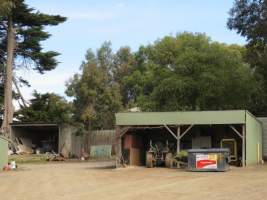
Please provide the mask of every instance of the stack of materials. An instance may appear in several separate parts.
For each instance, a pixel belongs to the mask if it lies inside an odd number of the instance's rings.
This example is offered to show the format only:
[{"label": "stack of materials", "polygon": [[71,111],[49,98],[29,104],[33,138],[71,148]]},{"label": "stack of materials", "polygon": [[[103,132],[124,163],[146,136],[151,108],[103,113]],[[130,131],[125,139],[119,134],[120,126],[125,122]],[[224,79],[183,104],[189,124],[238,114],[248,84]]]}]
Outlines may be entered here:
[{"label": "stack of materials", "polygon": [[33,149],[33,145],[31,140],[26,138],[15,138],[16,146],[16,153],[19,154],[30,154],[34,153]]}]

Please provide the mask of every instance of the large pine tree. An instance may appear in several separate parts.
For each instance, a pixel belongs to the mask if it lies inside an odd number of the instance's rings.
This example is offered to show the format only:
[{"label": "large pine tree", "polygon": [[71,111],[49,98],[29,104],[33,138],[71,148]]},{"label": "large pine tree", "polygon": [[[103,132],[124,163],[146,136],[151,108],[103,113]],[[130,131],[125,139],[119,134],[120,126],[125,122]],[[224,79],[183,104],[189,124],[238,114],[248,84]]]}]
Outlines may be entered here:
[{"label": "large pine tree", "polygon": [[50,15],[44,14],[30,7],[22,0],[1,0],[0,8],[0,49],[1,57],[4,61],[5,69],[5,80],[4,103],[4,117],[2,126],[2,130],[8,137],[10,133],[9,123],[12,122],[13,117],[12,98],[12,80],[14,80],[13,74],[13,70],[26,64],[27,67],[42,73],[54,69],[57,64],[55,57],[60,53],[53,51],[44,51],[41,45],[41,42],[49,38],[50,34],[44,30],[45,26],[53,26],[63,22],[67,19],[66,18],[58,15]]}]

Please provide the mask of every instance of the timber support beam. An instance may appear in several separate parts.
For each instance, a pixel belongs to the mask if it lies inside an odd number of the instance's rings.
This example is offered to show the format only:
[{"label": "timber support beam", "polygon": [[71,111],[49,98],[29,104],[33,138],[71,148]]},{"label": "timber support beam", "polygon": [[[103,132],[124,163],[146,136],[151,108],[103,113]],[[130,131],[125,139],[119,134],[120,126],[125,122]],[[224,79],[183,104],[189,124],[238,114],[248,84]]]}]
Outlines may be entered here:
[{"label": "timber support beam", "polygon": [[246,127],[243,123],[242,128],[242,133],[239,132],[233,125],[229,125],[230,128],[241,138],[242,142],[242,166],[243,168],[246,164],[246,158],[245,160],[246,152],[246,137],[245,135],[246,131]]},{"label": "timber support beam", "polygon": [[182,139],[183,136],[187,133],[188,133],[188,132],[194,125],[193,124],[191,125],[180,135],[180,139]]},{"label": "timber support beam", "polygon": [[168,133],[171,133],[176,140],[178,139],[175,133],[166,125],[163,126],[170,132]]},{"label": "timber support beam", "polygon": [[177,155],[180,151],[180,143],[181,137],[180,136],[181,132],[181,128],[179,125],[177,128]]},{"label": "timber support beam", "polygon": [[[230,125],[229,125],[232,130],[242,139],[243,139],[243,133],[240,133],[234,126]],[[243,130],[243,127],[242,128]]]}]

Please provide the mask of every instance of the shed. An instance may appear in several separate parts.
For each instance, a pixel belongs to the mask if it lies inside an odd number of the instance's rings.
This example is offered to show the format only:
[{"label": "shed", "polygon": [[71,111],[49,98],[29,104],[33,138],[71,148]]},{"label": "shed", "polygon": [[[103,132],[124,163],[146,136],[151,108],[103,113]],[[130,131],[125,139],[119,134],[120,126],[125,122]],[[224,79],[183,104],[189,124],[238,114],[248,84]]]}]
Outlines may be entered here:
[{"label": "shed", "polygon": [[72,143],[75,141],[75,127],[67,124],[42,123],[21,123],[16,122],[11,124],[11,140],[16,143],[21,142],[25,145],[29,147],[34,149],[39,148],[43,149],[44,153],[47,151],[51,151],[62,154],[66,157],[70,156],[76,153],[75,144]]},{"label": "shed", "polygon": [[129,163],[140,165],[144,164],[145,152],[148,150],[149,140],[165,140],[172,144],[173,148],[176,152],[192,148],[218,148],[222,146],[222,144],[228,144],[236,165],[242,165],[242,166],[259,163],[262,159],[262,123],[254,117],[248,110],[227,110],[225,111],[193,111],[171,112],[154,112],[116,113],[116,133],[117,155],[120,159],[127,149],[131,149],[128,154]]},{"label": "shed", "polygon": [[1,136],[0,137],[0,171],[2,170],[4,166],[8,163],[8,140],[5,138]]}]

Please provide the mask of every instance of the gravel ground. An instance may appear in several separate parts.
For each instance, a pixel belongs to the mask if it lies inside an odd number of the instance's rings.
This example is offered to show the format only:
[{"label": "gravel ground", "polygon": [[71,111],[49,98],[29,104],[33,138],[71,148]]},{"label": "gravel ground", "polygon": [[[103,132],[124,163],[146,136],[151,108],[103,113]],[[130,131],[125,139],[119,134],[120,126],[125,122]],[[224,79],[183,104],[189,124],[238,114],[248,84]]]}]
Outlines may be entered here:
[{"label": "gravel ground", "polygon": [[263,200],[267,199],[267,165],[242,168],[233,168],[228,172],[207,173],[189,172],[175,169],[157,168],[149,169],[140,167],[136,167],[119,169],[109,169],[115,163],[107,162],[65,163],[39,164],[23,164],[18,171],[4,172],[0,172],[0,200],[91,200],[89,199],[109,200],[113,199],[120,200],[136,199],[141,200],[173,199],[186,200],[206,200],[210,199],[215,200]]}]

